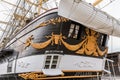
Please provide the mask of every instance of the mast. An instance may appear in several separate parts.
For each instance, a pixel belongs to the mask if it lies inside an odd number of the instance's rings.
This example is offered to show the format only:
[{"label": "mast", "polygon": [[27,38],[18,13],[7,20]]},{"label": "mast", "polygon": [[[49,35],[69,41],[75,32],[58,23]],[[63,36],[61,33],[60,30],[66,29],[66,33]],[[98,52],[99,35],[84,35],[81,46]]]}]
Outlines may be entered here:
[{"label": "mast", "polygon": [[11,25],[12,26],[16,26],[8,22],[2,21],[0,21],[1,24]]},{"label": "mast", "polygon": [[[29,11],[28,10],[27,10],[24,8],[11,3],[4,0],[0,0],[3,2],[13,6],[25,11]],[[30,11],[28,12],[33,13],[35,13]]]},{"label": "mast", "polygon": [[38,5],[39,3],[38,8],[38,15],[40,15],[41,7],[42,9],[42,4],[43,0],[39,0]]},{"label": "mast", "polygon": [[96,0],[93,4],[93,6],[95,6],[102,2],[104,0]]},{"label": "mast", "polygon": [[[12,23],[4,22],[5,21],[0,21],[0,23],[5,24],[6,24],[5,32],[4,30],[1,38],[1,42],[4,37],[9,37],[13,36],[17,32],[23,28],[26,24],[34,18],[39,15],[43,12],[44,12],[49,9],[48,6],[44,6],[44,2],[45,3],[50,0],[20,0],[15,3],[17,4],[13,3],[9,2],[11,1],[4,0],[0,0],[3,2],[13,7],[14,7],[14,13],[13,11],[12,15],[8,15],[11,16],[10,21],[8,21]],[[7,31],[9,32],[6,32]]]},{"label": "mast", "polygon": [[41,9],[45,10],[49,10],[47,9],[43,7],[42,8],[42,3],[47,1],[45,0],[39,0],[38,3],[34,3],[29,0],[25,0],[27,3],[35,6],[38,8],[38,16],[40,13]]}]

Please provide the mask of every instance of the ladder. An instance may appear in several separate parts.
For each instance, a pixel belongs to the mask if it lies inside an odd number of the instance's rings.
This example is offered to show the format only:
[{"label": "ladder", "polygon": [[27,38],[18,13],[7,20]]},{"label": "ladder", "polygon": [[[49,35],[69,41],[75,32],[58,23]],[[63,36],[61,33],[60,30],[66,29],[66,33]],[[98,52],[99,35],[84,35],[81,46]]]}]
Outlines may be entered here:
[{"label": "ladder", "polygon": [[[103,69],[102,78],[105,78],[102,80],[116,80],[115,77],[116,77],[114,68],[113,63],[115,61],[105,58],[104,57],[104,62]],[[111,72],[112,70],[113,74]]]}]

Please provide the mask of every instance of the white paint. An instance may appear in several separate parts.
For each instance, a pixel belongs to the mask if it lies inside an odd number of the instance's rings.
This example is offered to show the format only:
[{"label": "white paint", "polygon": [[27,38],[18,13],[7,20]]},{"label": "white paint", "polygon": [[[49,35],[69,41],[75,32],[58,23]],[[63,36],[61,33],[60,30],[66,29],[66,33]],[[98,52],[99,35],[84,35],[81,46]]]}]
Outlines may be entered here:
[{"label": "white paint", "polygon": [[103,59],[88,57],[80,56],[66,55],[62,57],[60,63],[59,68],[63,70],[102,70],[103,66]]},{"label": "white paint", "polygon": [[[57,69],[64,70],[103,70],[103,59],[88,57],[83,56],[67,55],[58,55],[62,58],[59,59],[59,64],[56,66],[58,66]],[[16,69],[17,73],[27,72],[38,71],[42,71],[43,68],[44,70],[44,65],[45,57],[46,55],[34,55],[36,56],[31,56],[22,58],[18,60],[17,61],[17,65]],[[48,55],[50,54],[46,54]],[[55,55],[54,53],[53,55]]]},{"label": "white paint", "polygon": [[96,31],[110,35],[116,36],[120,37],[120,22],[116,19],[104,12],[96,8],[90,4],[87,3],[83,1],[81,1],[78,3],[74,2],[74,0],[61,0],[60,5],[58,9],[58,13],[59,15],[70,19],[77,22],[82,24]]},{"label": "white paint", "polygon": [[5,62],[7,63],[0,64],[0,74],[7,74],[7,64],[9,63]]},{"label": "white paint", "polygon": [[16,72],[17,73],[28,72],[37,71],[41,71],[42,67],[43,69],[45,55],[33,55],[35,56],[30,56],[18,59],[17,61]]},{"label": "white paint", "polygon": [[[60,59],[58,61],[57,68],[53,70],[57,71],[56,72],[56,74],[56,76],[59,72],[61,75],[60,70],[96,70],[94,71],[98,70],[96,71],[100,70],[104,70],[103,69],[104,60],[102,59],[90,57],[81,56],[69,55],[61,55],[57,54],[59,57],[60,55]],[[44,63],[46,55],[46,54],[42,55],[35,55],[21,58],[17,60],[16,71],[16,73],[34,72],[44,71],[42,70],[44,70],[46,74],[53,75],[55,75],[55,74],[50,73],[50,70],[52,70],[52,69],[46,70],[48,71],[47,73],[45,69],[44,68]],[[15,65],[15,61],[13,61],[12,70],[12,72],[7,73],[7,68],[8,64],[7,62],[3,64],[0,65],[0,74],[9,74],[14,73]],[[59,71],[57,70],[58,68],[59,70]],[[56,54],[52,54],[55,55],[56,55]],[[49,55],[48,53],[47,55]],[[50,55],[52,55],[51,53]]]},{"label": "white paint", "polygon": [[48,76],[55,76],[62,75],[64,73],[59,69],[42,69],[43,73]]}]

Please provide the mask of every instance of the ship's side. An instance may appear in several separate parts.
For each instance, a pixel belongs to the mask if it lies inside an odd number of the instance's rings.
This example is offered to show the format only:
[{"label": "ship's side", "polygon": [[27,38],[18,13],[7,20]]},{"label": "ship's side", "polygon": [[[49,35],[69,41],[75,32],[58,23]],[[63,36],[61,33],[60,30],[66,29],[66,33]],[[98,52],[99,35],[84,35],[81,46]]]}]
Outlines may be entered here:
[{"label": "ship's side", "polygon": [[[52,9],[43,14],[36,18],[26,25],[26,27],[19,32],[13,37],[11,39],[6,46],[1,52],[0,58],[1,56],[0,71],[1,79],[9,79],[13,80],[18,79],[16,80],[23,79],[73,79],[78,78],[83,80],[83,77],[85,80],[89,80],[93,79],[96,80],[98,77],[100,80],[100,77],[104,68],[104,56],[106,55],[107,51],[106,42],[107,44],[107,35],[100,33],[94,31],[78,23],[65,18],[57,15],[57,9]],[[7,56],[4,55],[6,54]]]}]

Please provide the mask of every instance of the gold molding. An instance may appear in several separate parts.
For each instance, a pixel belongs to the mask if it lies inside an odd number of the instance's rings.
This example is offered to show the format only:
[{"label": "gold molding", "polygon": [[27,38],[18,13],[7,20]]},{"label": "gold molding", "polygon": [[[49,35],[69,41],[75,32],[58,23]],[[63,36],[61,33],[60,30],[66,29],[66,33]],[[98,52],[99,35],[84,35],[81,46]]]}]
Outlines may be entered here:
[{"label": "gold molding", "polygon": [[44,80],[49,79],[62,79],[75,78],[89,78],[101,76],[101,74],[99,74],[103,71],[82,71],[74,70],[70,71],[72,70],[68,71],[70,70],[65,70],[65,72],[96,72],[96,76],[95,74],[93,75],[88,75],[74,76],[76,75],[72,76],[66,76],[63,74],[59,76],[54,76],[50,77],[43,74],[43,72],[36,72],[22,73],[17,75],[19,76],[26,80],[28,79],[37,80],[41,80],[46,79]]},{"label": "gold molding", "polygon": [[91,30],[87,28],[86,27],[85,33],[86,31],[86,36],[84,37],[86,41],[85,42],[82,46],[82,48],[75,52],[79,54],[85,53],[87,55],[100,56],[102,56],[106,54],[108,50],[107,46],[106,49],[103,51],[101,51],[97,43],[97,38],[99,37],[99,33],[95,31]]},{"label": "gold molding", "polygon": [[39,72],[28,72],[30,73],[26,73],[18,74],[18,76],[19,76],[26,80],[29,79],[44,78],[46,77],[43,73]]},{"label": "gold molding", "polygon": [[33,37],[33,35],[31,35],[31,36],[27,38],[25,44],[25,48],[29,47],[31,44],[31,40],[35,39]]},{"label": "gold molding", "polygon": [[51,39],[48,40],[48,41],[41,43],[31,43],[31,46],[35,48],[36,49],[42,49],[46,47],[51,43]]},{"label": "gold molding", "polygon": [[68,50],[75,51],[82,47],[82,46],[86,40],[86,39],[79,43],[75,45],[71,45],[66,42],[62,39],[61,40],[64,45]]},{"label": "gold molding", "polygon": [[58,18],[53,18],[39,24],[36,28],[37,28],[49,25],[51,24],[54,25],[61,22],[65,22],[69,21],[69,19],[62,17],[56,17]]},{"label": "gold molding", "polygon": [[55,45],[53,44],[58,45],[59,45],[63,44],[67,49],[71,51],[75,51],[75,53],[79,54],[83,54],[81,55],[85,54],[91,56],[102,56],[106,54],[108,50],[108,49],[107,47],[104,51],[100,50],[100,49],[97,43],[97,39],[99,36],[100,35],[96,32],[92,30],[88,29],[86,29],[85,33],[86,31],[86,36],[84,36],[84,40],[81,42],[77,44],[73,45],[70,44],[64,41],[65,40],[62,40],[67,38],[61,34],[63,33],[57,34],[52,33],[51,36],[47,36],[45,37],[50,39],[44,42],[38,43],[33,43],[32,40],[33,38],[34,40],[33,35],[29,37],[26,41],[25,46],[27,47],[31,45],[33,48],[38,49],[42,49],[46,47],[51,43],[51,45]]}]

